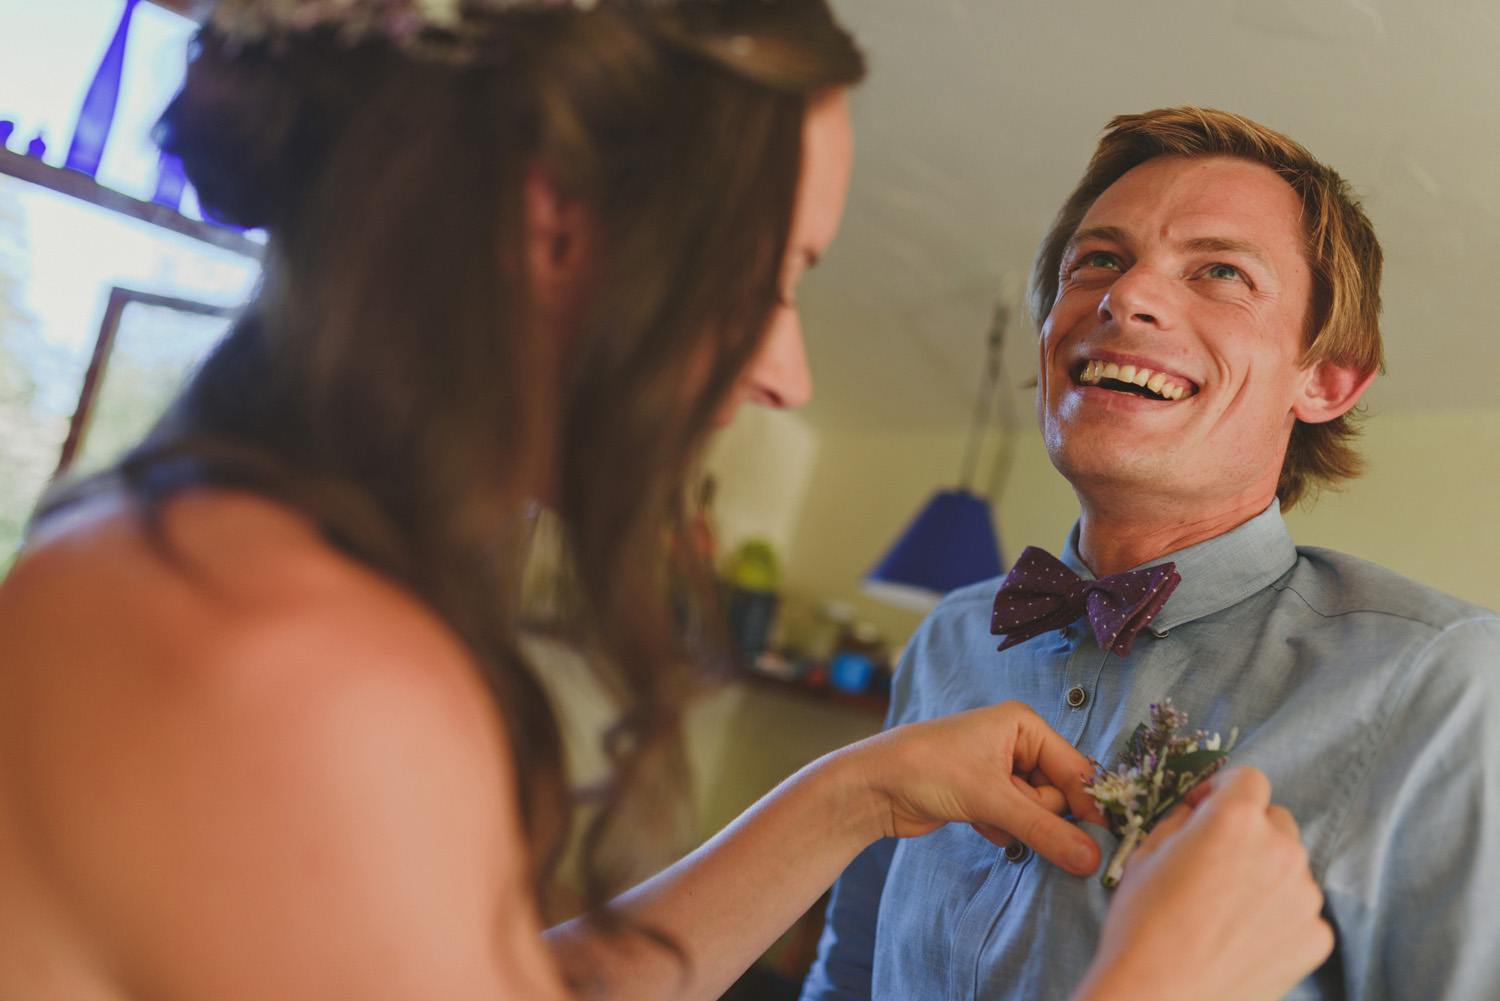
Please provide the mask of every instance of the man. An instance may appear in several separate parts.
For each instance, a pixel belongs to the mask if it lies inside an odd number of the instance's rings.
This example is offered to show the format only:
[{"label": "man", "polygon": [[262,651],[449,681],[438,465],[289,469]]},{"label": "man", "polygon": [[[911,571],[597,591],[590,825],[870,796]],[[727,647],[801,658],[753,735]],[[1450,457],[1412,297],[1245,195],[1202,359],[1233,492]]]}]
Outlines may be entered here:
[{"label": "man", "polygon": [[[904,722],[1007,699],[1024,700],[1089,756],[1110,761],[1153,704],[1169,697],[1197,728],[1240,736],[1231,761],[1261,767],[1298,823],[1339,941],[1333,957],[1290,998],[1493,999],[1500,979],[1500,617],[1343,554],[1292,546],[1280,513],[1309,491],[1359,473],[1350,412],[1382,364],[1378,325],[1381,252],[1370,225],[1339,176],[1285,137],[1233,114],[1182,107],[1115,119],[1043,244],[1032,280],[1033,309],[1041,322],[1038,416],[1051,459],[1076,490],[1082,510],[1060,559],[1085,580],[1172,562],[1181,582],[1133,641],[1097,631],[1076,609],[1041,634],[1014,628],[1002,653],[989,629],[998,580],[963,589],[944,601],[912,639],[896,679],[891,722]],[[847,869],[834,894],[818,959],[803,999],[1041,998],[1063,996],[1085,971],[1110,895],[1097,879],[1075,878],[1016,847],[1003,852],[970,829],[951,825],[916,841],[876,844]],[[1091,826],[1108,856],[1116,839]]]}]

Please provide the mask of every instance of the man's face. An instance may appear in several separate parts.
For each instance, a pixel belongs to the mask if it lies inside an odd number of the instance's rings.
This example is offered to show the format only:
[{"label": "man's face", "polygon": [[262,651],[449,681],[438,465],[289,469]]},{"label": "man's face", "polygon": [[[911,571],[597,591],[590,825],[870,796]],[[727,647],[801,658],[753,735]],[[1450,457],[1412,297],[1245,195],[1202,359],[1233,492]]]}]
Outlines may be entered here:
[{"label": "man's face", "polygon": [[1101,195],[1086,215],[1062,259],[1058,297],[1043,326],[1040,343],[1038,415],[1051,458],[1087,503],[1156,496],[1210,515],[1231,506],[1270,502],[1307,376],[1299,363],[1311,288],[1299,196],[1271,169],[1240,159],[1159,157],[1130,170]]}]

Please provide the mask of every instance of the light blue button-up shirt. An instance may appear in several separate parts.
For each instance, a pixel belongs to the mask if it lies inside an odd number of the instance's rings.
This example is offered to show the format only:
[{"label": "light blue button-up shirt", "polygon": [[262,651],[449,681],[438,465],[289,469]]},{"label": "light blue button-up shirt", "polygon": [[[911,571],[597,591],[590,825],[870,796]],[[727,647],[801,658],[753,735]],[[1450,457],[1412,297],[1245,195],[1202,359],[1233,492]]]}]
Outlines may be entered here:
[{"label": "light blue button-up shirt", "polygon": [[[1241,734],[1230,763],[1257,766],[1272,779],[1273,799],[1295,815],[1339,942],[1333,958],[1287,997],[1373,1001],[1495,1001],[1500,998],[1500,617],[1365,562],[1327,550],[1294,547],[1276,505],[1229,533],[1171,555],[1183,581],[1125,659],[1101,651],[1083,620],[998,653],[988,622],[998,580],[956,591],[933,612],[910,642],[895,679],[891,723],[902,723],[1011,699],[1027,703],[1085,754],[1110,762],[1155,701],[1170,697],[1196,729]],[[1076,986],[1092,957],[1110,895],[1096,878],[1077,878],[1028,853],[1012,859],[965,825],[952,824],[917,840],[878,842],[851,865],[835,888],[816,965],[804,986],[803,1001],[874,998],[898,1001],[1065,998]],[[1061,558],[1084,578],[1076,525]],[[1109,858],[1116,840],[1103,829],[1086,825]]]}]

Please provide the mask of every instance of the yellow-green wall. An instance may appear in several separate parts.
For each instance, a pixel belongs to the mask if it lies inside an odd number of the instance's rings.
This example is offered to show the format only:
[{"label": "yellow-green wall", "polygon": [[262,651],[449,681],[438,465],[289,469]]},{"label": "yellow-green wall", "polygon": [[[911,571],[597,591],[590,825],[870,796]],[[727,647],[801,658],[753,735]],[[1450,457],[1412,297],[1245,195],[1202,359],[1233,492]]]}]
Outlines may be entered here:
[{"label": "yellow-green wall", "polygon": [[[1363,448],[1369,463],[1366,475],[1342,492],[1326,492],[1311,510],[1295,509],[1287,517],[1298,544],[1327,546],[1358,555],[1486,607],[1500,607],[1500,531],[1494,516],[1500,496],[1500,410],[1470,414],[1382,415],[1369,420]],[[936,487],[953,486],[963,446],[962,431],[895,434],[838,430],[822,432],[816,465],[786,560],[786,585],[795,596],[847,599],[898,645],[921,618],[860,595],[857,581]],[[1038,433],[1028,430],[1016,438],[1016,462],[996,514],[1007,559],[1027,544],[1058,547],[1076,515],[1076,501],[1068,484],[1051,468]]]},{"label": "yellow-green wall", "polygon": [[[921,618],[859,594],[858,580],[936,487],[952,486],[965,440],[962,432],[889,434],[825,430],[809,448],[804,426],[776,419],[749,427],[763,436],[716,451],[717,471],[732,498],[732,532],[765,534],[784,541],[784,586],[792,608],[829,598],[844,599],[899,647]],[[1311,510],[1296,509],[1287,517],[1298,544],[1327,546],[1358,555],[1481,605],[1500,608],[1500,530],[1493,519],[1500,493],[1500,411],[1467,415],[1378,416],[1369,422],[1364,450],[1369,462],[1367,474],[1342,493],[1326,493]],[[789,695],[740,686],[707,698],[690,714],[688,729],[701,831],[709,834],[805,761],[879,728],[879,718]],[[1028,431],[1016,439],[1016,464],[996,512],[1007,559],[1028,543],[1057,549],[1076,516],[1076,500],[1067,483],[1053,470],[1037,433]],[[757,510],[750,500],[755,494],[799,505],[794,515],[783,509]],[[790,450],[778,460],[778,441]]]}]

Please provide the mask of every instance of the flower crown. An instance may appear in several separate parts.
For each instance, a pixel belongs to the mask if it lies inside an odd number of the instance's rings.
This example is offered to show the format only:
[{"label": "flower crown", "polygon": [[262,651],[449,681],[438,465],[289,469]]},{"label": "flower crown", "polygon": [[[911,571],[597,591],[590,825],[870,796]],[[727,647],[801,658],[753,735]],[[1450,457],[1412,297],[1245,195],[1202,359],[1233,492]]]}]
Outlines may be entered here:
[{"label": "flower crown", "polygon": [[206,19],[206,27],[234,47],[276,42],[324,28],[333,28],[344,42],[351,44],[377,38],[384,39],[402,47],[411,47],[433,33],[462,34],[464,10],[499,11],[511,9],[565,6],[583,10],[592,8],[598,0],[219,0]]}]

